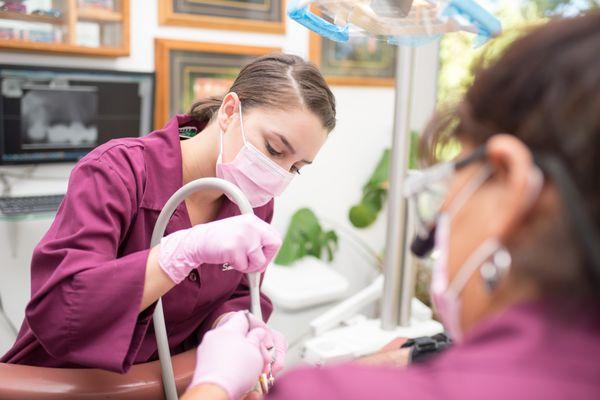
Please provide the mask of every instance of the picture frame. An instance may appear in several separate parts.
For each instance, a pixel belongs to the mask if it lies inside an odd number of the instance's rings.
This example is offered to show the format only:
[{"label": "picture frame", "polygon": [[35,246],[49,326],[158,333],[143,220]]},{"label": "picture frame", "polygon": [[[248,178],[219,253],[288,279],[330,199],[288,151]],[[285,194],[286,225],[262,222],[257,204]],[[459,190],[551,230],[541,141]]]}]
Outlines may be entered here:
[{"label": "picture frame", "polygon": [[43,7],[36,13],[0,11],[0,20],[11,23],[8,27],[0,28],[0,49],[8,51],[31,52],[41,52],[72,55],[108,57],[130,56],[130,13],[131,9],[130,0],[79,0],[59,1],[45,2],[52,4],[52,8],[47,10]]},{"label": "picture frame", "polygon": [[155,105],[155,128],[161,128],[174,114],[187,112],[190,106],[197,98],[223,94],[227,91],[242,67],[256,57],[282,51],[278,48],[262,47],[165,39],[155,39],[156,100]]},{"label": "picture frame", "polygon": [[372,37],[351,37],[348,43],[341,43],[323,38],[314,32],[310,32],[309,45],[309,59],[317,65],[330,85],[345,86],[368,86],[393,87],[395,81],[396,59],[396,47],[385,42]]},{"label": "picture frame", "polygon": [[247,31],[264,33],[281,34],[285,33],[285,0],[158,0],[159,12],[159,24],[213,29]]}]

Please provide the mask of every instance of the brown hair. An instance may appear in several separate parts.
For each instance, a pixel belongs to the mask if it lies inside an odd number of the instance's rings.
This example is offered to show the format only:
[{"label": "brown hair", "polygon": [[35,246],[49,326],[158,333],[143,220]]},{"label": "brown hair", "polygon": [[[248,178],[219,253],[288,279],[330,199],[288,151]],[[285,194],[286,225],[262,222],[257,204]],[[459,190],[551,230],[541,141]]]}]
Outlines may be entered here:
[{"label": "brown hair", "polygon": [[[270,107],[287,110],[298,107],[304,107],[319,117],[323,125],[329,132],[334,129],[336,122],[336,109],[335,98],[317,67],[298,56],[286,54],[272,54],[255,59],[243,67],[229,91],[237,94],[243,104],[245,111],[257,107]],[[216,113],[221,105],[223,98],[218,96],[201,99],[192,105],[190,113],[197,121],[208,122]]]},{"label": "brown hair", "polygon": [[459,105],[436,115],[425,130],[422,146],[430,159],[436,152],[436,147],[455,137],[475,146],[483,144],[496,133],[508,133],[520,138],[534,153],[551,154],[558,158],[565,167],[584,201],[582,205],[561,204],[559,210],[548,204],[540,204],[524,228],[507,243],[512,254],[515,273],[530,277],[538,283],[544,294],[569,292],[571,295],[594,292],[589,266],[573,233],[566,207],[583,206],[590,216],[597,230],[600,226],[600,13],[591,13],[586,16],[553,21],[534,30],[508,47],[504,54],[488,68],[477,71],[474,82]]}]

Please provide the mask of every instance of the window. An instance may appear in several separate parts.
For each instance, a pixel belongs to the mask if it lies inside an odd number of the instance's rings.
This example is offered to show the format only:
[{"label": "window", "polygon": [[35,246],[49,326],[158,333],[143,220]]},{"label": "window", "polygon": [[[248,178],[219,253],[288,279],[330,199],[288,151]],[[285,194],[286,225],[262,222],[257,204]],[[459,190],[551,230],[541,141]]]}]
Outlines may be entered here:
[{"label": "window", "polygon": [[473,80],[473,69],[475,61],[484,62],[491,60],[501,53],[503,49],[523,33],[525,28],[541,23],[554,16],[573,16],[590,9],[600,7],[600,0],[497,0],[489,2],[491,8],[502,23],[504,32],[502,36],[493,40],[477,49],[473,49],[472,38],[467,34],[459,33],[447,35],[442,39],[440,47],[440,67],[438,79],[438,105],[442,106],[459,100]]}]

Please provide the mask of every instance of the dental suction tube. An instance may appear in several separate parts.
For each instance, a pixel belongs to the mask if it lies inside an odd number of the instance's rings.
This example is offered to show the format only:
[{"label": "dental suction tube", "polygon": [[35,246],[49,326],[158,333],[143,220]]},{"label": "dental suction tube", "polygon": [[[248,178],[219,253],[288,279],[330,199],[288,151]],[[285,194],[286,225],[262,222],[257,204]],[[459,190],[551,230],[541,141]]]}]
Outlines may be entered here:
[{"label": "dental suction tube", "polygon": [[[185,185],[172,195],[163,208],[156,222],[151,239],[151,247],[158,245],[164,235],[168,222],[180,203],[193,193],[204,190],[219,190],[229,195],[240,209],[241,214],[253,213],[253,209],[245,196],[239,188],[230,182],[217,178],[203,178],[191,182]],[[153,321],[162,373],[162,377],[166,400],[174,400],[178,399],[170,353],[161,298],[159,299],[153,314]],[[248,277],[251,299],[251,312],[258,318],[262,320],[262,312],[260,302],[260,273],[248,273]]]}]

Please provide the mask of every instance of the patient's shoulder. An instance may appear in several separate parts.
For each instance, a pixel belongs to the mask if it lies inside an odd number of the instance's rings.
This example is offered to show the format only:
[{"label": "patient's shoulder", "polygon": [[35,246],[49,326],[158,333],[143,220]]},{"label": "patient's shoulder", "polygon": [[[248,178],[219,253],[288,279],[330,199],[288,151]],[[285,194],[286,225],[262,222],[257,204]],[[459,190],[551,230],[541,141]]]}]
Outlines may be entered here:
[{"label": "patient's shoulder", "polygon": [[288,373],[278,380],[273,391],[273,398],[278,399],[300,399],[317,398],[325,400],[384,399],[399,399],[403,398],[422,399],[432,399],[439,398],[435,392],[430,380],[426,376],[403,369],[386,367],[366,366],[349,364],[330,367],[318,368],[301,368]]}]

